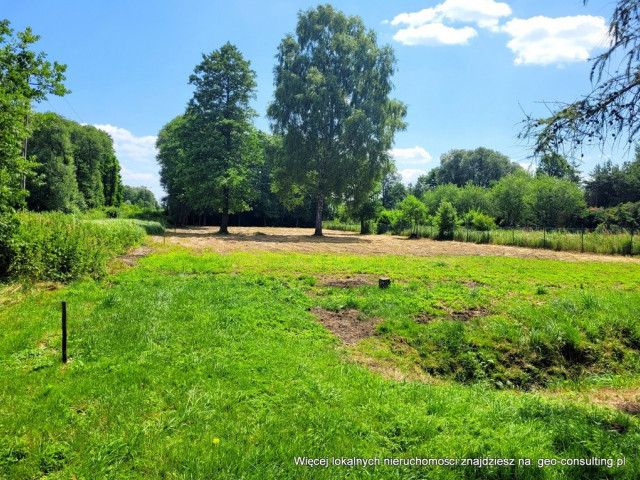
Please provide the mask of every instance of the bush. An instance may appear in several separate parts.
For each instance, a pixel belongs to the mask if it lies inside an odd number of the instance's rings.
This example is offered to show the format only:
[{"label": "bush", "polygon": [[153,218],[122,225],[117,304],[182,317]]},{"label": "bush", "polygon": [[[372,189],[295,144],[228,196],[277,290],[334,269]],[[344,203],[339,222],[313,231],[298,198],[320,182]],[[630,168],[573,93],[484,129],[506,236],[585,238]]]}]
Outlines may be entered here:
[{"label": "bush", "polygon": [[122,252],[128,247],[142,242],[147,231],[158,232],[163,230],[162,225],[132,220],[101,220],[87,221],[79,220],[71,215],[53,212],[40,214],[26,213],[18,215],[19,224],[9,242],[11,254],[6,273],[11,276],[40,280],[66,281],[86,275],[99,276],[105,272],[106,263],[109,258]]},{"label": "bush", "polygon": [[435,220],[436,225],[438,229],[438,237],[444,239],[452,239],[457,225],[457,213],[451,202],[443,201],[439,206]]},{"label": "bush", "polygon": [[473,225],[475,229],[480,231],[484,231],[495,230],[496,226],[495,220],[491,217],[487,215],[483,214],[479,214],[474,218]]},{"label": "bush", "polygon": [[120,217],[120,211],[115,207],[109,207],[105,208],[105,211],[107,218],[116,218]]}]

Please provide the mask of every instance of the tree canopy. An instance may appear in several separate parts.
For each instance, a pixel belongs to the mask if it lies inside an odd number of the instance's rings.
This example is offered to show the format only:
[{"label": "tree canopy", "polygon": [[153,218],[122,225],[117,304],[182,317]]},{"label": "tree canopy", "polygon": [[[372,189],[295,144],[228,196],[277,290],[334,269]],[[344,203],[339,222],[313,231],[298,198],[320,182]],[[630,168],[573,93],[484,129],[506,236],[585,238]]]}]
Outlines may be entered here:
[{"label": "tree canopy", "polygon": [[34,175],[27,180],[26,185],[28,192],[27,204],[29,209],[39,211],[55,210],[68,212],[104,206],[118,206],[122,200],[122,186],[119,163],[115,155],[112,139],[109,134],[92,126],[79,124],[53,113],[36,113],[31,116],[32,134],[28,141],[30,156],[35,160]]},{"label": "tree canopy", "polygon": [[392,89],[391,77],[394,72],[395,58],[391,47],[378,47],[375,32],[366,29],[358,17],[349,17],[327,5],[300,13],[295,35],[288,34],[279,45],[275,70],[275,100],[269,105],[268,112],[275,133],[282,136],[285,153],[281,158],[282,163],[276,171],[276,181],[281,191],[292,192],[310,192],[316,200],[316,235],[322,235],[322,217],[325,200],[328,196],[342,197],[356,186],[360,198],[364,201],[367,197],[364,192],[372,190],[391,164],[389,153],[395,132],[404,127],[405,105],[388,97]]},{"label": "tree canopy", "polygon": [[552,105],[552,115],[546,118],[526,117],[520,137],[531,139],[534,143],[534,154],[539,155],[562,151],[568,154],[574,154],[581,150],[584,145],[598,145],[602,147],[609,142],[625,142],[630,145],[637,139],[640,128],[640,119],[637,108],[640,103],[640,0],[618,0],[609,24],[609,46],[606,51],[593,59],[591,73],[592,90],[582,98],[569,103],[557,102]]},{"label": "tree canopy", "polygon": [[161,166],[161,180],[169,195],[168,203],[170,208],[181,210],[187,206],[203,212],[214,211],[221,213],[220,233],[227,233],[229,214],[249,210],[249,202],[255,195],[251,175],[256,172],[251,166],[261,160],[261,146],[258,135],[251,122],[256,113],[248,106],[256,88],[255,73],[236,47],[228,43],[205,56],[188,81],[196,88],[184,115],[175,119],[164,127],[158,137],[157,146],[159,150],[158,160]]},{"label": "tree canopy", "polygon": [[494,150],[481,147],[474,150],[464,150],[456,149],[443,154],[440,159],[440,165],[437,169],[435,175],[438,185],[450,183],[459,186],[463,186],[468,183],[488,188],[492,183],[507,175],[512,174],[521,169],[519,165],[510,161],[508,157]]},{"label": "tree canopy", "polygon": [[26,154],[26,143],[30,130],[29,119],[32,103],[44,100],[48,94],[61,95],[68,93],[64,85],[66,66],[56,62],[52,63],[46,60],[46,54],[33,51],[31,46],[40,39],[27,27],[24,32],[14,33],[8,20],[1,20],[0,25],[0,216],[11,212],[22,204],[26,195],[24,188],[24,180],[31,172],[34,166],[29,160]]}]

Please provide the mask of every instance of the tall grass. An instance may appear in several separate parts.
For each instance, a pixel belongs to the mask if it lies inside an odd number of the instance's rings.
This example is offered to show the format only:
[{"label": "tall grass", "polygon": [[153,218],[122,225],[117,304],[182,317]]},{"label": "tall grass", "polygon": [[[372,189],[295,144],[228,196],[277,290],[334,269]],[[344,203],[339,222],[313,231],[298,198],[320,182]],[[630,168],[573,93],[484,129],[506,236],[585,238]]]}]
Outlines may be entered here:
[{"label": "tall grass", "polygon": [[[524,247],[529,248],[602,254],[625,255],[640,255],[640,236],[636,232],[633,236],[629,233],[599,232],[577,229],[497,229],[486,231],[479,231],[461,226],[454,232],[454,241]],[[360,231],[360,226],[356,224],[345,224],[332,221],[323,223],[324,228],[333,230],[350,231]],[[422,225],[417,227],[418,237],[438,239],[437,226]],[[403,229],[397,233],[407,235],[411,234],[411,229]]]},{"label": "tall grass", "polygon": [[500,229],[482,232],[464,228],[458,228],[453,239],[460,241],[505,245],[561,251],[585,252],[603,254],[626,255],[640,254],[640,239],[627,233],[601,233],[578,230],[515,229],[508,230]]},{"label": "tall grass", "polygon": [[104,273],[107,260],[113,256],[124,251],[128,247],[141,243],[147,233],[160,233],[164,230],[160,224],[135,220],[77,220],[75,216],[53,212],[51,213],[24,213],[19,215],[19,226],[9,242],[10,260],[8,271],[9,276],[40,280],[66,281],[86,275],[99,276]]},{"label": "tall grass", "polygon": [[333,221],[324,221],[323,224],[323,228],[325,229],[343,231],[347,231],[360,232],[361,227],[359,223],[344,223]]}]

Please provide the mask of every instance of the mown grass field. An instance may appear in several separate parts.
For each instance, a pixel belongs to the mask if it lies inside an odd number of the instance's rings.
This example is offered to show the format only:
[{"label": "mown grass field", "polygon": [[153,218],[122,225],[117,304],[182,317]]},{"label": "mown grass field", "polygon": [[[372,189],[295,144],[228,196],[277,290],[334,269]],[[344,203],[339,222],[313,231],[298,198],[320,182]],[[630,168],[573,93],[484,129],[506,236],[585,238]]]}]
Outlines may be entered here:
[{"label": "mown grass field", "polygon": [[[361,478],[474,478],[483,479],[640,478],[640,428],[633,410],[588,402],[589,393],[603,387],[633,391],[640,383],[640,299],[637,263],[596,263],[492,257],[418,257],[253,251],[222,254],[158,245],[158,251],[132,268],[121,266],[108,278],[76,281],[60,289],[4,287],[0,314],[0,478]],[[458,466],[397,465],[312,467],[296,465],[295,456],[312,458],[455,459]],[[317,320],[320,315],[344,314],[371,327],[364,339],[345,344]],[[60,365],[60,301],[69,303],[69,364]],[[530,460],[531,466],[461,466],[462,458]],[[543,459],[595,459],[610,459],[614,465],[537,466]],[[390,289],[380,290],[375,280],[384,274],[393,280]],[[585,393],[586,401],[573,401],[576,391]]]}]

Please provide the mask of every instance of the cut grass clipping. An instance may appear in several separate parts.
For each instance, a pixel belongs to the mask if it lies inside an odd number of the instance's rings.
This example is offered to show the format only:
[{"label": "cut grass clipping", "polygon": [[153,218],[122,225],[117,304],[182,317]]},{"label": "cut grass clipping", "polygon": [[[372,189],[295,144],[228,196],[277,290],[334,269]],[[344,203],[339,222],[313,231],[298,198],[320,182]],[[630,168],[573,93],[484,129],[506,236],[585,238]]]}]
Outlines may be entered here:
[{"label": "cut grass clipping", "polygon": [[[169,248],[164,255],[152,255],[106,281],[85,279],[58,290],[24,292],[24,300],[0,307],[0,478],[38,478],[318,478],[633,479],[640,478],[638,418],[621,411],[524,391],[553,383],[557,388],[598,385],[633,387],[638,378],[638,282],[636,265],[570,263],[499,258],[457,258],[373,257],[271,253],[216,255]],[[357,319],[377,325],[369,338],[346,345],[315,319],[318,309],[328,312],[358,312]],[[352,361],[364,358],[400,369],[418,367],[430,383],[392,381]],[[60,365],[60,301],[68,302],[70,363]],[[381,465],[310,467],[310,462],[354,457],[379,460]],[[383,275],[394,279],[390,289],[346,280],[374,278]],[[516,466],[498,466],[495,459],[515,459]],[[437,459],[430,464],[416,463],[415,459]],[[459,462],[453,466],[441,465],[446,458]],[[395,459],[397,465],[384,465],[383,459]]]}]

